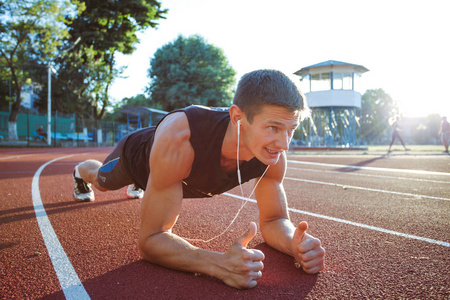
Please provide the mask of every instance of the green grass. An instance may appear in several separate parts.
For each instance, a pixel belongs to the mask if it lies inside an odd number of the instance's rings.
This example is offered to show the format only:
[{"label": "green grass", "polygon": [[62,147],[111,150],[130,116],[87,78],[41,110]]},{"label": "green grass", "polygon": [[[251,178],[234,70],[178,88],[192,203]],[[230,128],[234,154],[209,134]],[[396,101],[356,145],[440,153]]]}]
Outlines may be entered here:
[{"label": "green grass", "polygon": [[[389,145],[368,145],[366,146],[362,146],[362,148],[367,148],[367,150],[346,151],[342,149],[340,149],[333,151],[333,148],[322,149],[315,149],[314,154],[325,154],[323,155],[334,153],[332,154],[347,155],[353,155],[357,154],[366,155],[370,154],[377,155],[382,155],[386,154],[389,148]],[[407,145],[407,148],[411,150],[406,153],[410,153],[412,152],[420,155],[420,153],[427,154],[442,154],[444,151],[444,145]],[[401,154],[405,153],[403,146],[399,145],[393,145],[391,149],[392,154]],[[304,149],[306,150],[297,149],[297,150],[289,152],[289,155],[308,155],[312,153],[311,151]]]},{"label": "green grass", "polygon": [[[442,145],[408,145],[406,147],[411,150],[409,151],[420,152],[443,152],[444,150],[444,146]],[[385,152],[389,149],[389,145],[368,145],[368,151],[373,152]],[[403,146],[399,145],[393,145],[391,149],[393,151],[404,151],[404,150]]]}]

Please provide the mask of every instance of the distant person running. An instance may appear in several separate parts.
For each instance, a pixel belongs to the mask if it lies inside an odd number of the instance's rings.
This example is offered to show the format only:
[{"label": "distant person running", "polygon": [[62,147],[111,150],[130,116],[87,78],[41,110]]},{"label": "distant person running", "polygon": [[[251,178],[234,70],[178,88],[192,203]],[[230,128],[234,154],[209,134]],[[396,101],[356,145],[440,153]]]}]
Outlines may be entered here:
[{"label": "distant person running", "polygon": [[442,117],[441,128],[439,132],[439,136],[441,137],[441,140],[445,148],[445,153],[449,153],[448,149],[449,145],[450,133],[450,125],[448,121],[446,116],[444,116]]},{"label": "distant person running", "polygon": [[404,147],[405,151],[410,151],[406,147],[403,140],[398,132],[402,130],[401,129],[398,124],[398,122],[400,118],[398,117],[397,116],[394,120],[394,121],[391,126],[392,128],[392,138],[391,143],[390,143],[388,152],[391,152],[391,148],[396,139],[398,139]]},{"label": "distant person running", "polygon": [[138,247],[144,260],[169,268],[182,271],[208,274],[235,288],[253,288],[262,276],[264,253],[258,249],[247,249],[247,244],[256,234],[256,224],[249,222],[248,231],[236,239],[227,251],[220,253],[195,247],[186,240],[171,232],[181,211],[183,198],[204,198],[221,194],[243,183],[255,178],[254,190],[259,210],[259,219],[262,236],[267,244],[281,252],[294,257],[298,267],[302,267],[306,273],[314,274],[323,270],[325,252],[319,240],[306,232],[308,226],[305,221],[294,227],[290,220],[283,182],[287,167],[286,152],[295,130],[299,126],[302,114],[307,108],[304,98],[293,81],[281,72],[273,70],[259,70],[244,75],[239,82],[231,108],[209,108],[195,105],[168,113],[156,126],[138,130],[124,137],[102,165],[100,161],[89,160],[77,165],[74,170],[75,191],[73,196],[80,201],[93,201],[94,195],[91,184],[101,191],[114,190],[130,185],[135,188],[128,192],[128,197],[142,198],[140,227]]}]

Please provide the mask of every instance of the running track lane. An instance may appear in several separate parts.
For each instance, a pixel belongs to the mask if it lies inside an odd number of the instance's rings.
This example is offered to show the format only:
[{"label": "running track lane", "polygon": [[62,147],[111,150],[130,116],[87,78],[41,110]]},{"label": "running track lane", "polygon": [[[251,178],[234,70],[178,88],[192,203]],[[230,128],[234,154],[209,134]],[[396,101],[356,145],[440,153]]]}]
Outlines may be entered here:
[{"label": "running track lane", "polygon": [[[53,229],[46,213],[40,196],[39,185],[39,177],[45,167],[56,161],[75,156],[73,155],[66,155],[52,160],[42,165],[37,171],[33,178],[32,187],[32,192],[33,204],[40,229],[51,260],[60,283],[66,299],[90,299],[90,298],[83,286],[58,239],[56,234]],[[288,208],[290,212],[298,213],[342,223],[385,233],[422,241],[446,247],[450,247],[450,243],[416,236],[359,223],[291,208]],[[449,173],[422,171],[391,169],[386,168],[382,171],[393,172],[403,172],[417,174],[450,175]],[[323,164],[317,163],[306,163],[315,165],[363,169],[380,171],[380,168],[374,168],[346,165]],[[246,201],[256,203],[256,200],[236,195],[229,193],[225,193],[225,195]],[[287,177],[288,180],[297,180],[311,182],[311,181]],[[296,161],[288,161],[291,162],[300,163]],[[349,188],[359,188],[349,186]]]},{"label": "running track lane", "polygon": [[74,156],[75,155],[69,155],[54,159],[42,165],[37,171],[33,178],[32,185],[32,198],[38,224],[41,232],[49,255],[65,297],[69,300],[81,300],[90,299],[90,298],[85,289],[64,250],[52,226],[44,208],[40,194],[39,185],[39,177],[45,167],[54,162],[60,160]]},{"label": "running track lane", "polygon": [[[356,227],[325,220],[320,223],[307,218],[313,230],[317,232],[329,249],[327,270],[317,276],[305,276],[283,264],[291,261],[264,245],[260,246],[261,238],[254,244],[267,254],[264,276],[257,288],[242,292],[225,288],[222,283],[200,276],[194,279],[187,274],[167,271],[145,263],[124,264],[122,268],[110,268],[113,279],[122,282],[122,277],[129,277],[127,289],[117,289],[115,280],[111,286],[110,275],[97,274],[94,280],[86,279],[85,273],[74,264],[92,298],[108,298],[129,295],[134,286],[136,298],[158,294],[160,298],[168,292],[176,295],[180,298],[198,295],[211,295],[212,289],[216,298],[228,299],[233,298],[261,299],[269,295],[276,296],[270,298],[283,298],[288,299],[305,297],[314,299],[335,298],[391,298],[417,298],[448,299],[448,284],[445,279],[448,274],[445,267],[448,261],[448,248],[380,233],[368,234],[370,230],[360,230]],[[197,224],[180,219],[178,231],[182,226],[195,238],[205,228],[213,228],[227,223],[227,219],[236,212],[238,202],[229,197],[222,197],[214,207],[221,207],[219,215],[223,218],[202,224],[194,234],[192,230]],[[57,168],[64,175],[59,179],[63,186],[58,186],[57,191],[61,194],[63,203],[68,203],[70,194],[65,192],[70,189],[70,168]],[[342,242],[336,241],[335,237],[326,239],[327,233],[343,227],[347,229],[354,227],[351,234],[356,236],[346,235]],[[247,220],[246,212],[252,210],[252,221],[257,217],[256,205],[248,205],[242,213],[236,225]],[[200,209],[190,216],[196,220],[200,212],[204,212],[207,201],[187,201],[191,207],[195,205]],[[98,204],[102,205],[101,197],[94,205],[77,204],[72,206],[87,212],[96,208]],[[30,199],[21,192],[16,192],[17,185],[9,179],[10,186],[5,189],[18,197]],[[93,293],[91,289],[93,283],[100,287],[107,287],[112,293]],[[57,215],[48,210],[51,206],[47,203],[47,194],[42,190],[43,199],[52,222]],[[295,287],[299,282],[286,277],[286,273],[309,283],[303,287]],[[367,247],[380,246],[376,255],[371,255],[372,251],[365,251]],[[27,187],[27,195],[31,192],[31,176],[20,176],[24,178],[30,177]],[[38,165],[33,166],[32,174],[46,161],[40,161]],[[163,281],[170,282],[171,286],[170,291],[161,292],[168,287]],[[37,278],[28,277],[27,281],[30,285]],[[48,192],[42,177],[41,188]],[[276,256],[283,258],[283,262],[272,260]],[[353,255],[341,255],[348,253],[344,249],[352,250]],[[314,193],[316,184],[308,184]],[[144,271],[136,275],[136,266]],[[55,229],[59,236],[62,232],[55,225]],[[294,182],[289,182],[290,188],[297,186]],[[142,275],[154,277],[140,280]],[[327,162],[327,157],[315,158]],[[294,214],[293,218],[299,221],[300,216]],[[52,167],[52,173],[59,163],[55,163]],[[113,195],[109,194],[103,199],[110,199]],[[422,168],[404,165],[405,168]],[[122,253],[114,256],[125,258]],[[72,260],[72,255],[68,250],[67,254]],[[227,202],[231,209],[223,206]],[[344,157],[338,160],[348,162]],[[160,293],[151,292],[157,288]],[[182,289],[178,294],[172,291]],[[195,292],[198,288],[204,294]],[[29,258],[28,264],[35,263]],[[290,192],[291,196],[295,197],[295,192]],[[95,233],[85,233],[86,237]],[[45,168],[44,175],[50,171]],[[74,164],[74,161],[62,164]],[[235,234],[226,234],[232,238]],[[213,216],[214,210],[208,212]],[[403,249],[400,244],[407,245]],[[227,246],[221,245],[219,250]],[[133,209],[139,209],[136,204]],[[65,245],[61,235],[61,242]],[[349,286],[343,282],[350,282]],[[69,154],[60,152],[60,155]],[[390,167],[399,167],[391,164]],[[50,259],[46,260],[51,265]],[[98,264],[104,263],[99,260]]]}]

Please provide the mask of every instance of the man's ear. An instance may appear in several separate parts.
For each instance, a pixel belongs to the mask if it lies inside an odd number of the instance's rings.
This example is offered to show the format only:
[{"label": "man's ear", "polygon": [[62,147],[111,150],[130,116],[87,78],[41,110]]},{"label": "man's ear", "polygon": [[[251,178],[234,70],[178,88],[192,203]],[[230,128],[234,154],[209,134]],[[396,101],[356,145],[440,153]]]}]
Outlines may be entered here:
[{"label": "man's ear", "polygon": [[232,105],[230,108],[230,118],[233,125],[237,127],[237,124],[238,120],[241,120],[241,124],[242,124],[242,120],[244,116],[244,114],[242,110],[237,106],[236,105]]}]

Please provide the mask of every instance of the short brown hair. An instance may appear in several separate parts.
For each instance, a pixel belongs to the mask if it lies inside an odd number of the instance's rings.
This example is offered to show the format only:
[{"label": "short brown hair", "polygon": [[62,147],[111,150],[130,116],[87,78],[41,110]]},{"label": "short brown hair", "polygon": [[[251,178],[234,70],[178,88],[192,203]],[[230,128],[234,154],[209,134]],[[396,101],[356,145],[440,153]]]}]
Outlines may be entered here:
[{"label": "short brown hair", "polygon": [[260,110],[263,105],[274,105],[286,108],[292,112],[298,111],[299,113],[303,111],[309,111],[305,98],[297,86],[288,76],[281,72],[276,70],[262,69],[245,74],[240,80],[234,97],[233,104],[238,106],[245,114],[249,122],[252,122],[253,118]]}]

